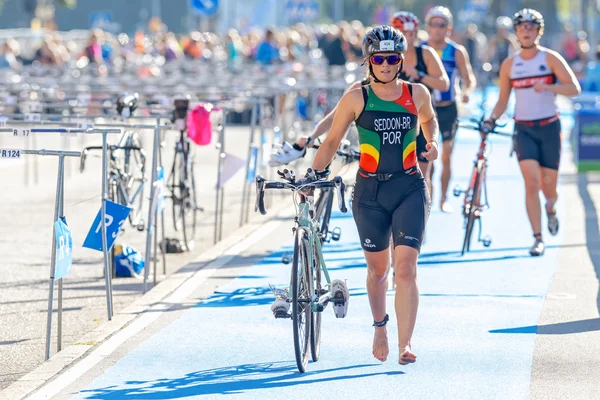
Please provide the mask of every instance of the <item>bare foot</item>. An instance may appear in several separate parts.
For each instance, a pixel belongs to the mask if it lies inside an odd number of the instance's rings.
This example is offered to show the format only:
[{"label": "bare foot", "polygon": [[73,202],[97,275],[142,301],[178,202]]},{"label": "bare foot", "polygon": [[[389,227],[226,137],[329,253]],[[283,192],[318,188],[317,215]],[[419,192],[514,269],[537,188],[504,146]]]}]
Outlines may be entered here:
[{"label": "bare foot", "polygon": [[401,365],[405,365],[416,362],[417,357],[411,350],[411,349],[410,345],[408,345],[403,348],[401,346],[400,351],[401,351],[399,360],[399,364]]},{"label": "bare foot", "polygon": [[375,327],[374,339],[373,344],[373,351],[372,353],[375,358],[382,362],[386,361],[389,353],[389,347],[388,345],[387,330],[385,326],[383,327]]}]

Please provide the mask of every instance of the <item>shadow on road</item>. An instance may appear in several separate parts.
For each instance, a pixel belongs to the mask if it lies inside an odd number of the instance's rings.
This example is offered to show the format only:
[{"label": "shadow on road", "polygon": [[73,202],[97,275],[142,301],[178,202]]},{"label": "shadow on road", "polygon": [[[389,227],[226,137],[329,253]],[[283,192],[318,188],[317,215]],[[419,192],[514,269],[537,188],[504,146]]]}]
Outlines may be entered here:
[{"label": "shadow on road", "polygon": [[295,363],[289,362],[277,362],[273,363],[251,364],[205,370],[189,373],[182,377],[170,379],[166,378],[149,381],[126,381],[123,386],[110,386],[103,388],[85,390],[80,393],[88,399],[125,399],[129,398],[158,399],[174,399],[202,395],[211,395],[220,396],[246,393],[253,390],[259,390],[289,387],[298,387],[318,383],[357,379],[374,376],[403,375],[401,371],[388,372],[366,373],[351,375],[350,371],[359,368],[378,367],[378,364],[359,365],[318,371],[309,371],[303,374],[297,373]]},{"label": "shadow on road", "polygon": [[[578,178],[579,194],[583,202],[585,211],[585,218],[586,246],[596,274],[596,279],[600,282],[600,233],[597,210],[588,189],[588,184],[595,181],[589,179],[588,174],[580,174]],[[574,321],[545,325],[538,325],[492,330],[488,331],[492,333],[559,335],[596,331],[600,331],[600,318]],[[596,306],[600,314],[600,289],[596,301]]]}]

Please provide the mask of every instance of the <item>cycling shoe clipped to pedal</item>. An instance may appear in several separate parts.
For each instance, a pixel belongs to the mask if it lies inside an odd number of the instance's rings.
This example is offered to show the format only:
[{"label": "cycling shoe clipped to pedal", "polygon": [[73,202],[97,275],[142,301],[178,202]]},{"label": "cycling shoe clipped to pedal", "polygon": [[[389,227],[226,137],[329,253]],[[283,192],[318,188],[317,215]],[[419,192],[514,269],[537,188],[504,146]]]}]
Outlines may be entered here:
[{"label": "cycling shoe clipped to pedal", "polygon": [[350,297],[348,288],[346,282],[339,279],[334,279],[331,284],[331,303],[333,303],[333,310],[336,318],[344,318],[347,314],[349,302]]}]

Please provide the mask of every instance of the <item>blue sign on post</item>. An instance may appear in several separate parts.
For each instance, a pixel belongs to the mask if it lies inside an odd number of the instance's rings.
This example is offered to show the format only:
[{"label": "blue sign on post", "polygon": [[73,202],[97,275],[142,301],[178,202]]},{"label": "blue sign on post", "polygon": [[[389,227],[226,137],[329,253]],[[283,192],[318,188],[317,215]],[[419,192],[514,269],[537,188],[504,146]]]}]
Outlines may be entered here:
[{"label": "blue sign on post", "polygon": [[70,230],[64,221],[65,220],[59,220],[54,223],[54,227],[56,240],[56,266],[54,279],[58,280],[68,275],[70,275],[72,266],[72,252],[73,244]]},{"label": "blue sign on post", "polygon": [[190,3],[193,10],[195,12],[209,17],[215,14],[218,8],[218,0],[190,0]]},{"label": "blue sign on post", "polygon": [[[107,245],[109,250],[114,243],[120,231],[121,227],[129,216],[131,209],[120,204],[109,201],[106,201],[106,223]],[[83,247],[95,250],[102,251],[102,236],[101,209],[97,215],[91,228],[84,242]]]},{"label": "blue sign on post", "polygon": [[595,104],[585,104],[575,113],[576,123],[575,131],[576,139],[576,146],[575,150],[578,168],[578,172],[593,171],[600,171],[600,107],[596,107]]}]

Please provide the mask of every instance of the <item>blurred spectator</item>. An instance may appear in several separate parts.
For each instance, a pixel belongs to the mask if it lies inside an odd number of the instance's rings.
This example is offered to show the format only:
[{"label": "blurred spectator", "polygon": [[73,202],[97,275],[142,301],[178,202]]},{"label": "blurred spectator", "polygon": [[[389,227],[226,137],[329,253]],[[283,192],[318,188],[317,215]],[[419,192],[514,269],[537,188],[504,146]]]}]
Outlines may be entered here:
[{"label": "blurred spectator", "polygon": [[183,53],[180,47],[174,34],[170,32],[165,35],[159,43],[159,54],[163,56],[167,62],[172,62],[177,60]]},{"label": "blurred spectator", "polygon": [[565,24],[563,31],[561,43],[560,48],[560,52],[563,56],[567,62],[570,65],[578,59],[578,52],[577,48],[578,46],[577,42],[577,38],[573,30],[573,26],[570,24]]},{"label": "blurred spectator", "polygon": [[324,53],[330,65],[334,65],[339,66],[346,64],[346,56],[343,49],[343,44],[342,36],[343,32],[335,25],[332,25],[329,29],[326,39],[326,43],[324,49]]},{"label": "blurred spectator", "polygon": [[42,43],[41,47],[37,49],[34,56],[34,60],[44,65],[56,65],[60,63],[60,59],[58,58],[54,48],[54,45],[50,37],[46,37]]},{"label": "blurred spectator", "polygon": [[260,44],[257,51],[256,56],[256,61],[263,65],[272,65],[280,60],[280,53],[278,48],[276,45],[274,32],[272,30],[268,29],[265,34],[265,38]]},{"label": "blurred spectator", "polygon": [[600,45],[598,45],[596,49],[595,56],[595,60],[588,63],[585,72],[585,79],[582,86],[582,90],[586,91],[595,92],[600,92]]},{"label": "blurred spectator", "polygon": [[102,47],[100,44],[99,37],[100,33],[95,31],[91,35],[89,39],[88,45],[85,47],[83,55],[88,58],[90,64],[99,64],[103,63],[102,51]]},{"label": "blurred spectator", "polygon": [[477,75],[481,70],[482,65],[485,61],[486,54],[487,38],[483,33],[479,31],[477,25],[471,22],[467,27],[462,43],[465,47],[468,53],[473,69]]},{"label": "blurred spectator", "polygon": [[511,18],[504,16],[496,18],[496,34],[492,36],[489,42],[488,51],[485,61],[491,63],[492,67],[492,71],[495,77],[499,77],[500,66],[503,61],[511,55],[515,53],[519,47],[517,39],[515,34],[511,32],[512,26],[512,22]]},{"label": "blurred spectator", "polygon": [[202,36],[200,32],[192,32],[189,38],[184,39],[183,48],[183,52],[186,58],[191,59],[201,59],[202,57],[203,44],[202,41]]},{"label": "blurred spectator", "polygon": [[0,57],[0,69],[17,69],[20,67],[20,63],[17,58],[15,51],[11,42],[15,42],[14,39],[9,39],[3,43],[1,50]]}]

